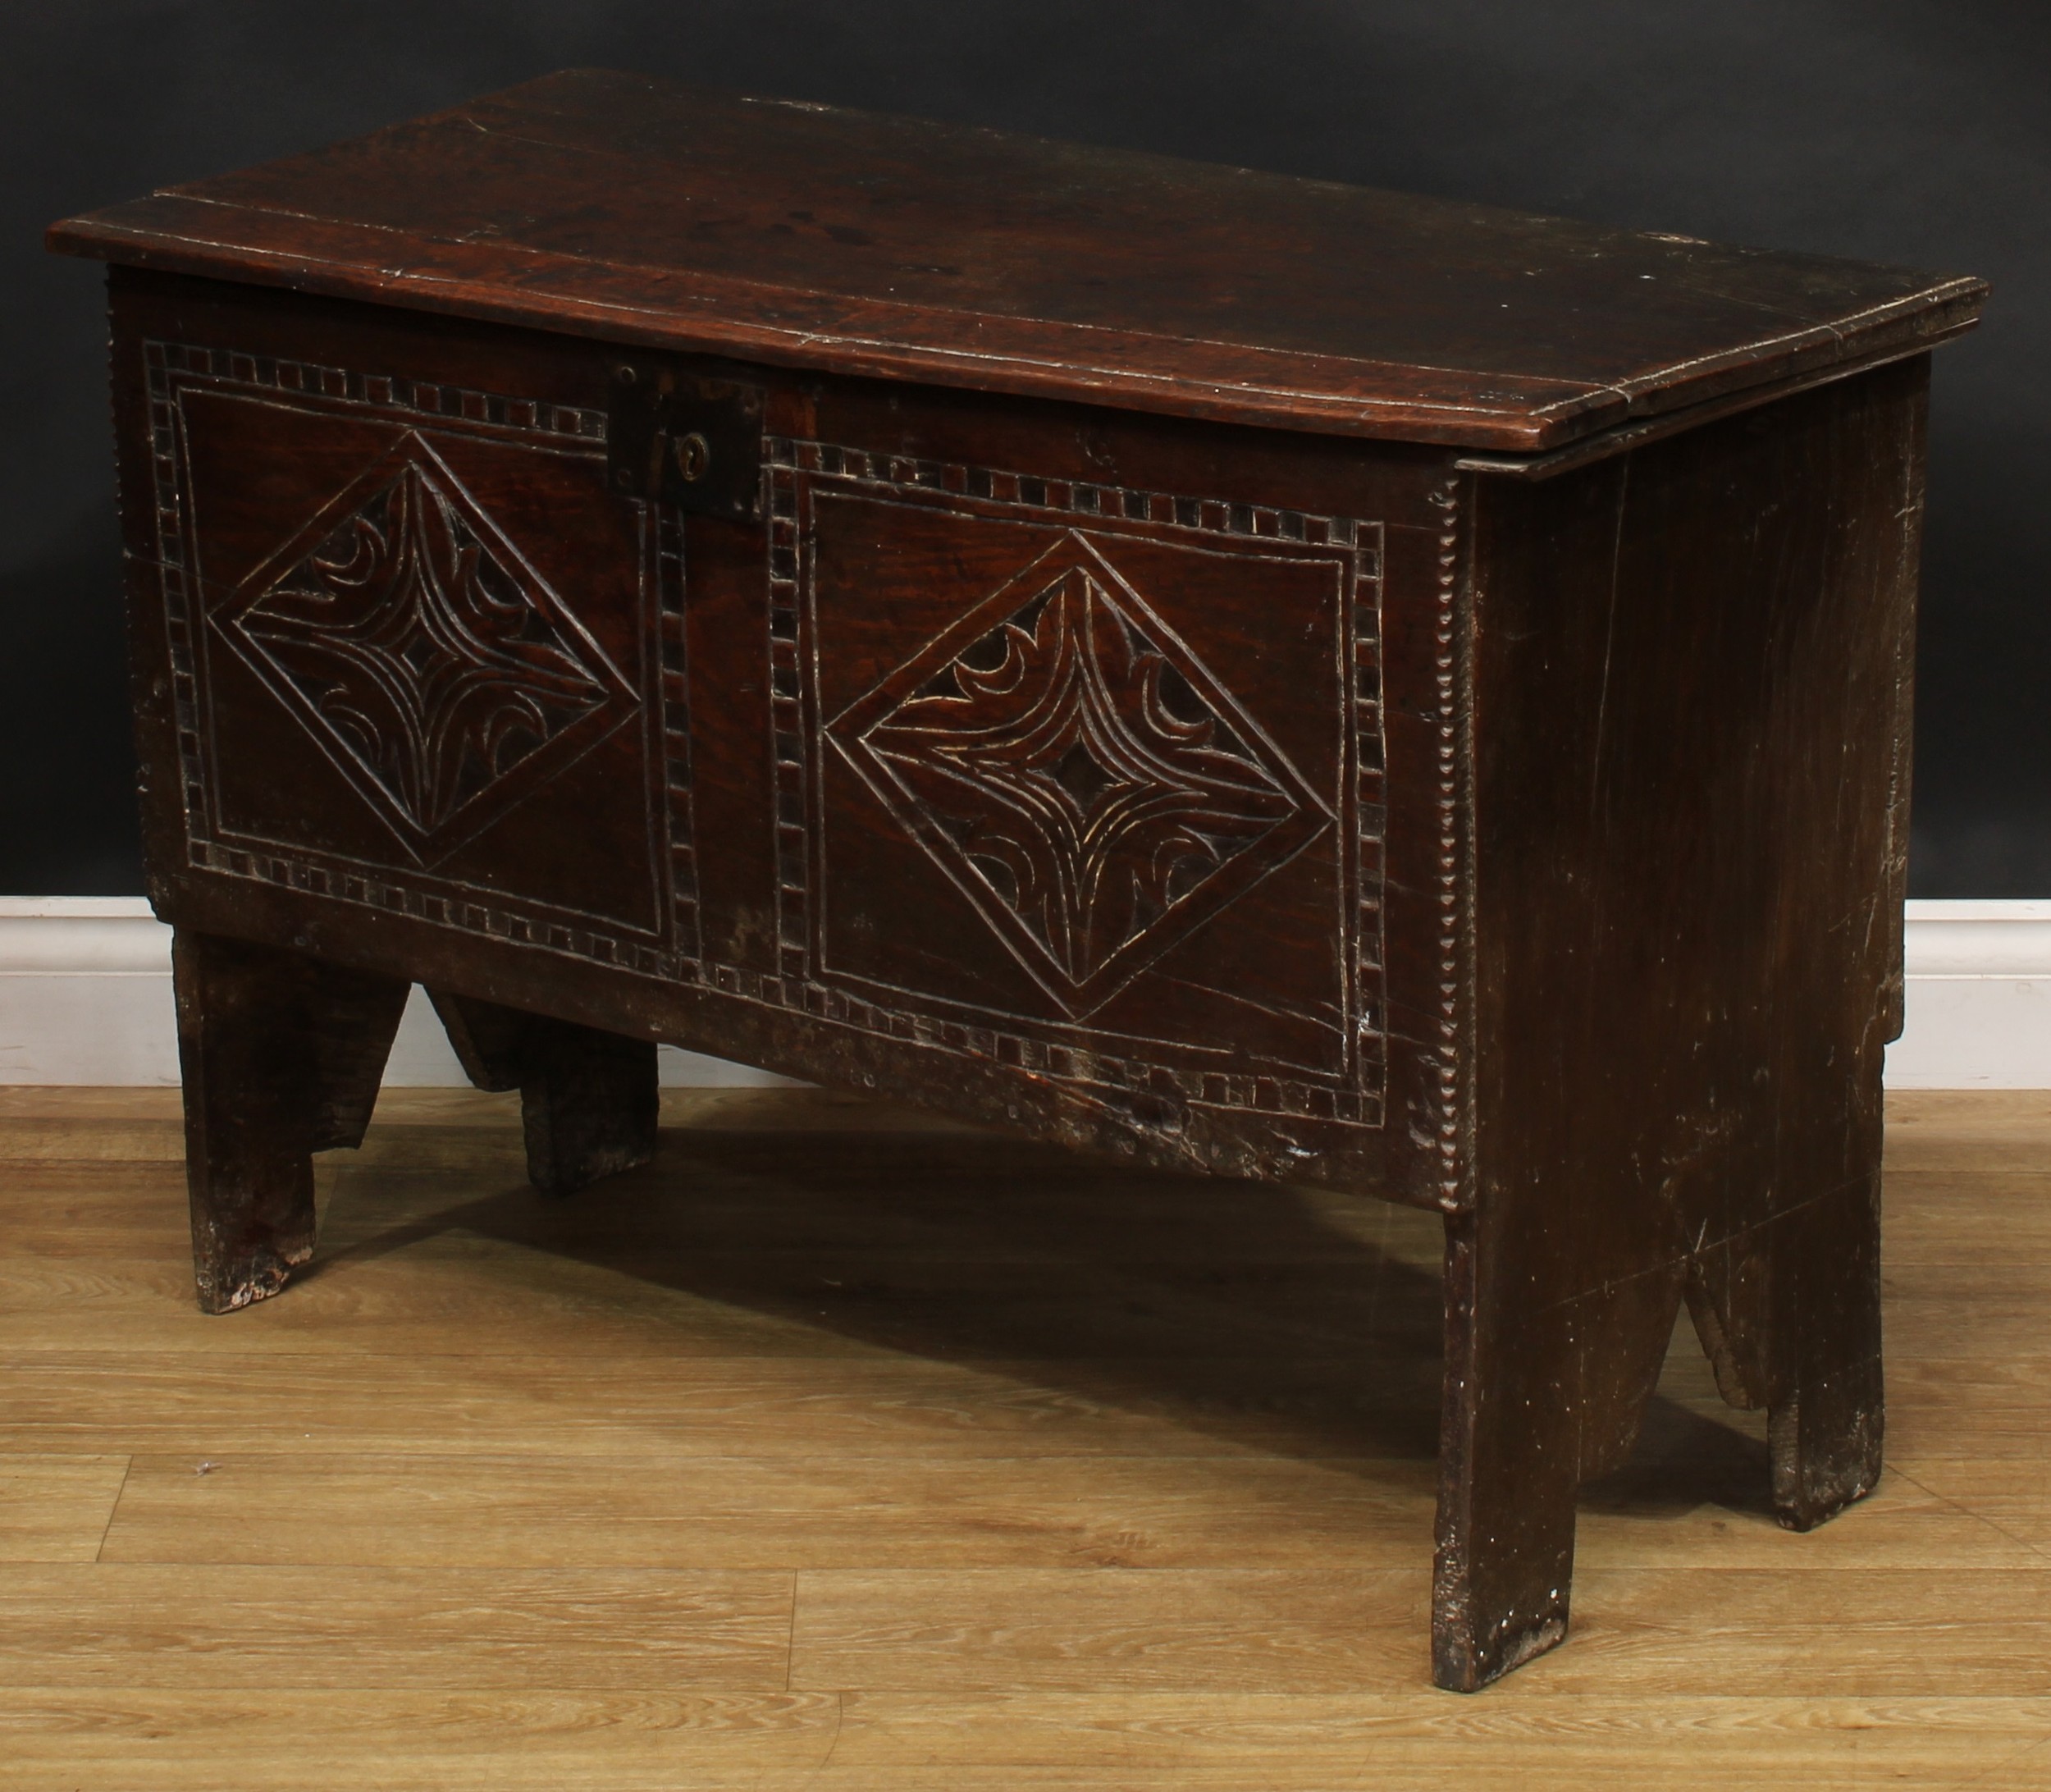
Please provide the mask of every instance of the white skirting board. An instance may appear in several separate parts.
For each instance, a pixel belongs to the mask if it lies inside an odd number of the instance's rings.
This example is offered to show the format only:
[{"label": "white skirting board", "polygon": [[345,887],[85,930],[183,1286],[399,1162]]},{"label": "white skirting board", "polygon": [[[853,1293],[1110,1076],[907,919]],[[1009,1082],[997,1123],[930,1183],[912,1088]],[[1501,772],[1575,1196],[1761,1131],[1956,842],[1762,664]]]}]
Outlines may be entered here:
[{"label": "white skirting board", "polygon": [[[0,898],[0,1084],[169,1086],[180,1081],[169,964],[171,933],[141,898]],[[388,1086],[460,1086],[467,1081],[422,990],[413,989],[386,1072]],[[672,1086],[763,1086],[788,1085],[789,1078],[665,1045],[659,1059],[662,1082]]]},{"label": "white skirting board", "polygon": [[[139,898],[0,898],[0,1083],[162,1086],[179,1080],[169,967],[169,933]],[[1887,1085],[1895,1088],[2051,1088],[2051,901],[1913,901],[1907,906],[1907,1031],[1888,1051]],[[414,990],[385,1079],[396,1086],[451,1086],[464,1081],[430,1008]],[[687,1051],[662,1048],[662,1081],[674,1086],[775,1086],[788,1079]]]}]

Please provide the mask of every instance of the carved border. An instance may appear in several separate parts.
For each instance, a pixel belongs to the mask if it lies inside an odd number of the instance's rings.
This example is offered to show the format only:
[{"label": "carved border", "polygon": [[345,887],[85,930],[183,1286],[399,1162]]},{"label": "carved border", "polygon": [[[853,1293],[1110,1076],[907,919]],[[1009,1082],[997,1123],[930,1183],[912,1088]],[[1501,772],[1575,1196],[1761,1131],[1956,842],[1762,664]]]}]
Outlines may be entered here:
[{"label": "carved border", "polygon": [[[644,565],[655,579],[673,950],[519,899],[413,873],[404,884],[380,867],[289,849],[254,850],[208,839],[205,783],[176,385],[189,380],[483,433],[508,433],[557,451],[592,451],[605,441],[605,413],[201,346],[153,341],[144,345],[158,554],[191,864],[210,872],[248,878],[727,994],[881,1036],[925,1045],[1094,1088],[1177,1094],[1193,1105],[1295,1113],[1377,1127],[1383,1124],[1386,1067],[1382,891],[1385,811],[1381,641],[1381,523],[878,455],[828,444],[769,437],[768,642],[776,800],[779,976],[701,959],[693,827],[682,519],[659,505],[643,509]],[[1347,546],[1354,551],[1345,800],[1359,823],[1345,845],[1354,948],[1343,968],[1355,1075],[1344,1088],[1327,1079],[1166,1068],[1143,1054],[1080,1049],[1021,1031],[962,1022],[874,1003],[808,981],[811,928],[806,748],[802,716],[797,482],[801,470],[896,489],[1213,535]],[[1441,968],[1446,978],[1437,1061],[1446,1199],[1457,1194],[1457,1012],[1451,981],[1461,961],[1454,649],[1457,487],[1446,487],[1441,551],[1439,634]],[[446,895],[410,886],[440,881]]]},{"label": "carved border", "polygon": [[[780,976],[769,978],[723,965],[706,967],[714,985],[891,1037],[906,1038],[1084,1084],[1162,1090],[1163,1080],[1185,1100],[1203,1105],[1299,1113],[1373,1127],[1382,1124],[1385,1098],[1383,853],[1385,815],[1381,674],[1382,528],[1378,523],[895,456],[833,444],[771,436],[764,445],[769,473],[769,653],[776,805],[777,931]],[[1341,965],[1350,1077],[1254,1075],[1163,1067],[1145,1057],[1144,1040],[1116,1055],[1068,1046],[1042,1035],[1064,1030],[1057,1022],[1037,1027],[952,1020],[866,999],[811,982],[812,908],[805,680],[802,655],[801,481],[813,477],[875,492],[956,496],[1077,520],[1131,521],[1190,533],[1350,549],[1353,578],[1345,597],[1352,629],[1345,670],[1348,711],[1341,803],[1358,821],[1343,848],[1343,881],[1352,899],[1352,948]]]},{"label": "carved border", "polygon": [[639,931],[601,917],[584,917],[428,872],[396,874],[391,868],[276,843],[233,843],[212,838],[207,793],[199,659],[199,615],[188,563],[190,535],[179,391],[190,384],[280,397],[313,409],[372,412],[392,421],[510,437],[558,451],[602,450],[608,421],[603,410],[551,405],[442,383],[384,376],[206,346],[153,340],[142,345],[149,421],[156,543],[164,608],[190,864],[200,870],[247,878],[679,981],[697,983],[699,943],[691,813],[687,674],[683,661],[682,536],[676,519],[643,515],[642,575],[656,583],[667,864],[658,876],[658,898],[669,902],[674,945],[665,951]]},{"label": "carved border", "polygon": [[642,527],[653,532],[652,551],[656,582],[663,784],[668,807],[669,889],[676,945],[676,968],[671,974],[695,982],[703,949],[697,864],[694,789],[689,720],[689,673],[685,617],[686,595],[683,519],[670,507],[649,504],[642,507]]},{"label": "carved border", "polygon": [[1455,478],[1430,494],[1428,501],[1442,514],[1435,550],[1433,664],[1437,714],[1435,752],[1437,958],[1439,997],[1433,1045],[1428,1056],[1437,1099],[1436,1177],[1441,1205],[1450,1210],[1464,1205],[1465,1173],[1460,1146],[1464,1098],[1471,1096],[1471,1078],[1462,1086],[1462,1001],[1471,954],[1467,949],[1467,907],[1463,899],[1464,837],[1460,779],[1471,758],[1463,733],[1467,717],[1462,694],[1467,687],[1464,631],[1459,626],[1460,481]]}]

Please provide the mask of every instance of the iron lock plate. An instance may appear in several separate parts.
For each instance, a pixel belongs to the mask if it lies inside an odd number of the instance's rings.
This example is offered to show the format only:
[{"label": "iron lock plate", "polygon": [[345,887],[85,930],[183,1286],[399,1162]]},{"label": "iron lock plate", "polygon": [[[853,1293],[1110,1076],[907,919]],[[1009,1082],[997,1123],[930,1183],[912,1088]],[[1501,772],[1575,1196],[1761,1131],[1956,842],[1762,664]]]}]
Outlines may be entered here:
[{"label": "iron lock plate", "polygon": [[607,437],[609,486],[619,496],[672,505],[688,514],[747,522],[762,519],[762,390],[738,382],[699,377],[651,360],[622,359],[613,368]]}]

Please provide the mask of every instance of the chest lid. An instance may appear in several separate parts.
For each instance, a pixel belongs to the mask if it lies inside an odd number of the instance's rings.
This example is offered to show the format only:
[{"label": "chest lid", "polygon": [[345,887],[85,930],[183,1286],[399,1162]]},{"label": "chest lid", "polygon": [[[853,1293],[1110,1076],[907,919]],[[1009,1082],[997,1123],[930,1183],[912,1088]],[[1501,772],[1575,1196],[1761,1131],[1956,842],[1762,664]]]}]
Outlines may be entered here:
[{"label": "chest lid", "polygon": [[53,226],[50,246],[115,262],[801,368],[899,377],[1277,427],[1525,452],[1552,449],[1619,424],[1919,349],[1972,326],[1986,290],[1979,280],[1610,229],[1482,206],[803,103],[700,91],[625,73],[564,72],[327,149],[172,189]]}]

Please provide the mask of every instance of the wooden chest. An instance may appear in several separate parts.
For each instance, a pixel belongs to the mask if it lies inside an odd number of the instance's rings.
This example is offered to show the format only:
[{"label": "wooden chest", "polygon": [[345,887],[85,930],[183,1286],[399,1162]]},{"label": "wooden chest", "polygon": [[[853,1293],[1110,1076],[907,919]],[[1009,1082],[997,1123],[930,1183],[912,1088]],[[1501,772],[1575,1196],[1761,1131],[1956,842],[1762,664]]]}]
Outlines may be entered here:
[{"label": "wooden chest", "polygon": [[655,1040],[671,1041],[1159,1166],[1345,1186],[1444,1213],[1446,1356],[1433,1653],[1441,1685],[1474,1689],[1564,1634],[1578,1486],[1627,1452],[1683,1296],[1731,1400],[1770,1408],[1775,1502],[1802,1529],[1872,1488],[1881,1456],[1877,1234],[1882,1046],[1898,1028],[1912,638],[1928,348],[1974,322],[1978,281],[1622,232],[1448,203],[583,73],[560,75],[360,140],[58,225],[53,246],[111,261],[113,368],[151,898],[175,929],[199,1289],[214,1311],[273,1294],[313,1248],[309,1153],[359,1138],[408,985],[427,985],[476,1079],[523,1090],[533,1179],[564,1193],[653,1150]]}]

